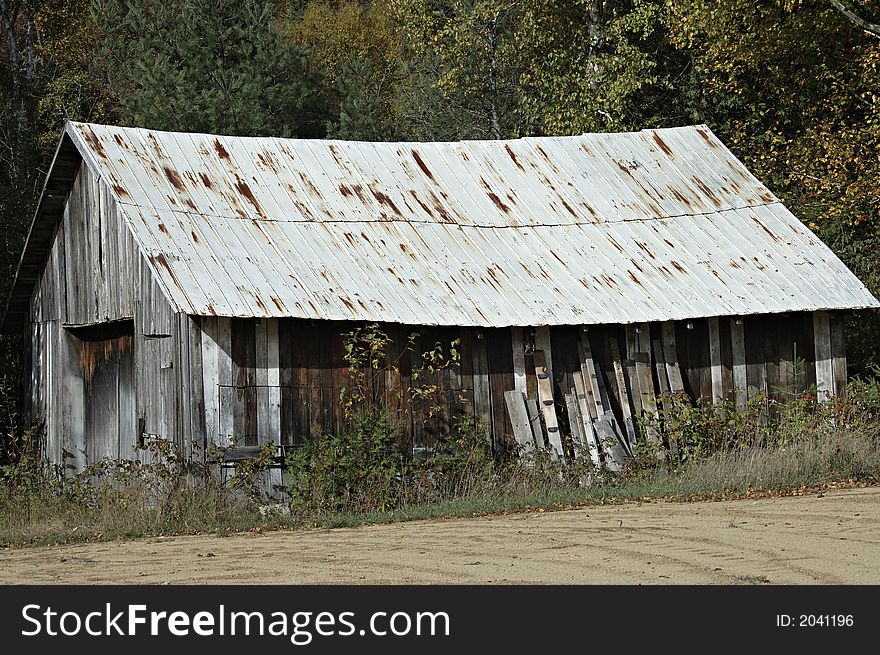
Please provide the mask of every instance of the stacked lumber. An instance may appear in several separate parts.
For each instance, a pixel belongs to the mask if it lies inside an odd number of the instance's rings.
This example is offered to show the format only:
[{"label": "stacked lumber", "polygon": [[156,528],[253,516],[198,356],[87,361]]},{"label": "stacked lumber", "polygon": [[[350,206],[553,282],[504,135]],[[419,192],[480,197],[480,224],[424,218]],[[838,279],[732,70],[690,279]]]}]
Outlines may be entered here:
[{"label": "stacked lumber", "polygon": [[[618,472],[635,454],[640,442],[656,446],[647,450],[658,452],[664,438],[658,427],[659,403],[670,394],[684,393],[684,386],[676,349],[674,324],[670,322],[659,325],[653,340],[648,322],[625,327],[626,343],[621,345],[613,335],[605,338],[606,368],[596,355],[588,326],[581,327],[577,344],[579,365],[565,377],[571,388],[559,388],[553,378],[548,339],[535,338],[535,348],[531,353],[537,381],[537,398],[528,397],[525,383],[504,394],[515,438],[524,457],[544,449],[553,460],[564,463],[573,459],[588,458],[595,468]],[[670,439],[669,448],[675,449],[674,439]]]}]

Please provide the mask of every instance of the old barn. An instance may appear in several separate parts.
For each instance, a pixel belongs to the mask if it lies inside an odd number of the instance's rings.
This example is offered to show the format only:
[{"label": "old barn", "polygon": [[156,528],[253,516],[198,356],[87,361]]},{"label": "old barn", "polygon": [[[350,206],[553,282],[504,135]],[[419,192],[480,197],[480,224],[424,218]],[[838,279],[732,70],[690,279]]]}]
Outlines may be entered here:
[{"label": "old barn", "polygon": [[[71,123],[64,130],[19,266],[4,320],[5,330],[25,332],[29,345],[29,417],[45,421],[47,456],[71,473],[103,457],[133,458],[136,445],[156,436],[170,439],[202,456],[211,441],[253,447],[270,440],[285,447],[344,426],[338,396],[348,377],[341,334],[369,321],[392,335],[388,368],[373,381],[413,448],[427,447],[459,417],[480,421],[495,444],[514,438],[527,448],[548,442],[554,453],[587,447],[595,460],[614,463],[638,441],[638,415],[656,410],[655,396],[668,390],[744,407],[750,398],[783,398],[815,388],[821,400],[841,392],[847,377],[842,312],[880,304],[825,246],[703,126],[568,137],[446,143],[375,143],[230,137]],[[461,356],[456,365],[412,378],[423,351],[459,339]],[[436,385],[441,410],[429,418],[397,390]]]}]

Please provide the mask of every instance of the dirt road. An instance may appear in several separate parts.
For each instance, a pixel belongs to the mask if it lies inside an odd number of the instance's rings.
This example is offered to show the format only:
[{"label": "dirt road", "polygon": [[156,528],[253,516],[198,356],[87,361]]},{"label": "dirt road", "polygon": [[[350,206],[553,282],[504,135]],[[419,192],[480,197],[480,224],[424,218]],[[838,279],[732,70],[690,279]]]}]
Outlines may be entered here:
[{"label": "dirt road", "polygon": [[824,495],[717,502],[631,504],[542,513],[536,512],[493,517],[403,523],[348,529],[273,532],[225,537],[209,536],[156,538],[134,541],[0,550],[0,583],[137,583],[141,584],[248,583],[600,583],[641,584],[702,583],[880,583],[880,488],[827,491]]}]

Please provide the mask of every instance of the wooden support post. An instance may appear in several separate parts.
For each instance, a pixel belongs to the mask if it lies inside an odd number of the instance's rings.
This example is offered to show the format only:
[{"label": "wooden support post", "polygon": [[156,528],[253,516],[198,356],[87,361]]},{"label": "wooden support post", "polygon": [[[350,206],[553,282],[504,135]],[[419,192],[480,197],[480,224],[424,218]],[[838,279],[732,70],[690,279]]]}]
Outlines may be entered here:
[{"label": "wooden support post", "polygon": [[474,412],[477,421],[481,422],[486,432],[487,438],[492,444],[493,434],[491,400],[488,355],[485,336],[481,328],[475,328],[472,340],[473,382]]},{"label": "wooden support post", "polygon": [[519,327],[511,327],[512,346],[514,385],[515,390],[527,395],[527,379],[525,367],[525,356],[523,338],[523,328]]},{"label": "wooden support post", "polygon": [[675,335],[675,324],[672,320],[661,323],[661,340],[663,348],[664,360],[667,372],[667,377],[670,387],[672,393],[684,393],[684,386],[678,359]]},{"label": "wooden support post", "polygon": [[830,327],[832,370],[833,385],[832,390],[835,397],[844,397],[846,392],[847,376],[846,340],[843,317],[838,315],[832,315],[829,317]]},{"label": "wooden support post", "polygon": [[539,350],[544,353],[546,366],[549,376],[551,391],[555,392],[555,380],[553,368],[553,362],[551,346],[550,327],[546,326],[539,326],[535,328],[535,351]]},{"label": "wooden support post", "polygon": [[817,400],[822,403],[832,399],[834,392],[834,377],[833,372],[831,335],[829,314],[825,311],[815,311],[814,316],[814,336],[817,391]]},{"label": "wooden support post", "polygon": [[730,323],[732,350],[732,367],[735,407],[737,412],[743,412],[747,409],[748,393],[744,330],[744,322],[742,318],[731,318]]},{"label": "wooden support post", "polygon": [[709,349],[711,373],[711,380],[712,400],[713,404],[717,404],[724,400],[722,363],[720,329],[718,317],[711,317],[708,319],[709,333]]},{"label": "wooden support post", "polygon": [[551,454],[560,461],[564,461],[564,455],[556,412],[551,383],[550,373],[547,367],[545,352],[536,349],[534,356],[536,375],[538,382],[538,400],[542,411],[547,432],[548,441],[551,447]]},{"label": "wooden support post", "polygon": [[526,406],[526,399],[524,395],[521,391],[511,390],[504,393],[505,401],[513,430],[514,436],[520,448],[522,456],[534,451],[535,443]]}]

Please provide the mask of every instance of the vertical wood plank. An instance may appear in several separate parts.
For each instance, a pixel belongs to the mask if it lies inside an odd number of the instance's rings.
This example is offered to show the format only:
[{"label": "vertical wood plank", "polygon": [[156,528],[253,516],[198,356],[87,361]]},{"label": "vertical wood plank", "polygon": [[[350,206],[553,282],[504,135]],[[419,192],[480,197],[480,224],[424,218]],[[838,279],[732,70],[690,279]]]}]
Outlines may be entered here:
[{"label": "vertical wood plank", "polygon": [[281,404],[279,326],[279,319],[267,319],[267,351],[268,362],[267,379],[269,400],[268,433],[267,438],[277,444],[281,444]]},{"label": "vertical wood plank", "polygon": [[587,332],[582,332],[577,344],[581,372],[584,382],[587,398],[591,403],[589,410],[591,418],[597,418],[603,416],[607,408],[604,402],[599,386],[599,382],[597,373],[593,359]]},{"label": "vertical wood plank", "polygon": [[654,356],[655,370],[661,394],[668,394],[670,389],[662,346],[660,339],[656,339],[652,341],[652,347]]},{"label": "vertical wood plank", "polygon": [[511,423],[514,436],[520,448],[521,454],[525,455],[533,451],[535,446],[534,440],[528,414],[526,407],[526,400],[524,394],[518,390],[505,391],[504,396]]},{"label": "vertical wood plank", "polygon": [[592,417],[592,411],[596,410],[595,402],[588,395],[582,372],[578,371],[574,375],[575,395],[579,410],[579,414],[583,428],[582,432],[591,460],[596,468],[600,468],[601,464],[598,440],[594,425],[596,418]]},{"label": "vertical wood plank", "polygon": [[519,327],[512,327],[511,331],[513,366],[513,370],[515,390],[524,394],[527,393],[527,380],[525,364],[525,358],[523,338],[523,328]]},{"label": "vertical wood plank", "polygon": [[826,402],[832,398],[834,393],[834,374],[833,370],[830,320],[827,311],[817,311],[813,312],[814,320],[814,337],[817,396],[818,402]]},{"label": "vertical wood plank", "polygon": [[268,362],[269,358],[268,351],[268,318],[255,319],[254,331],[255,347],[255,358],[254,382],[256,386],[256,441],[254,445],[258,445],[270,440],[268,436],[269,430],[269,403]]},{"label": "vertical wood plank", "polygon": [[202,317],[200,321],[202,362],[202,387],[204,398],[204,415],[205,432],[207,440],[206,449],[219,437],[219,397],[218,374],[219,348],[215,339],[218,332],[217,321],[216,317]]},{"label": "vertical wood plank", "polygon": [[231,444],[234,437],[234,423],[235,391],[233,379],[232,352],[232,332],[231,319],[223,317],[217,317],[217,367],[218,403],[218,443],[222,446],[227,446]]},{"label": "vertical wood plank", "polygon": [[734,393],[734,401],[737,412],[746,411],[748,399],[747,366],[744,329],[744,322],[742,318],[730,318],[730,328],[732,351],[732,369]]},{"label": "vertical wood plank", "polygon": [[539,409],[537,399],[528,398],[525,402],[529,421],[536,447],[543,450],[547,445],[542,426],[542,419],[541,412]]},{"label": "vertical wood plank", "polygon": [[675,323],[672,321],[666,321],[661,324],[661,339],[666,370],[671,393],[682,393],[685,391],[678,358],[675,335]]},{"label": "vertical wood plank", "polygon": [[493,443],[496,449],[500,447],[510,438],[511,428],[508,415],[505,409],[504,392],[513,389],[514,384],[512,352],[509,328],[500,328],[487,331],[487,346],[489,358],[491,404],[493,432]]},{"label": "vertical wood plank", "polygon": [[492,443],[494,433],[492,424],[491,395],[489,376],[489,365],[485,331],[480,328],[476,328],[472,341],[473,372],[472,376],[474,401],[474,413],[477,421],[481,422],[487,433],[487,439]]},{"label": "vertical wood plank", "polygon": [[583,426],[575,393],[565,394],[565,401],[570,431],[573,454],[574,458],[579,458],[586,447],[586,441],[583,432]]},{"label": "vertical wood plank", "polygon": [[835,397],[844,397],[846,392],[847,378],[846,339],[844,321],[843,317],[838,315],[831,315],[829,319],[832,366],[832,374],[833,384],[832,391]]},{"label": "vertical wood plank", "polygon": [[709,352],[711,375],[711,399],[714,405],[720,403],[724,398],[723,380],[722,371],[722,357],[719,321],[718,317],[711,317],[708,319],[709,335]]}]

